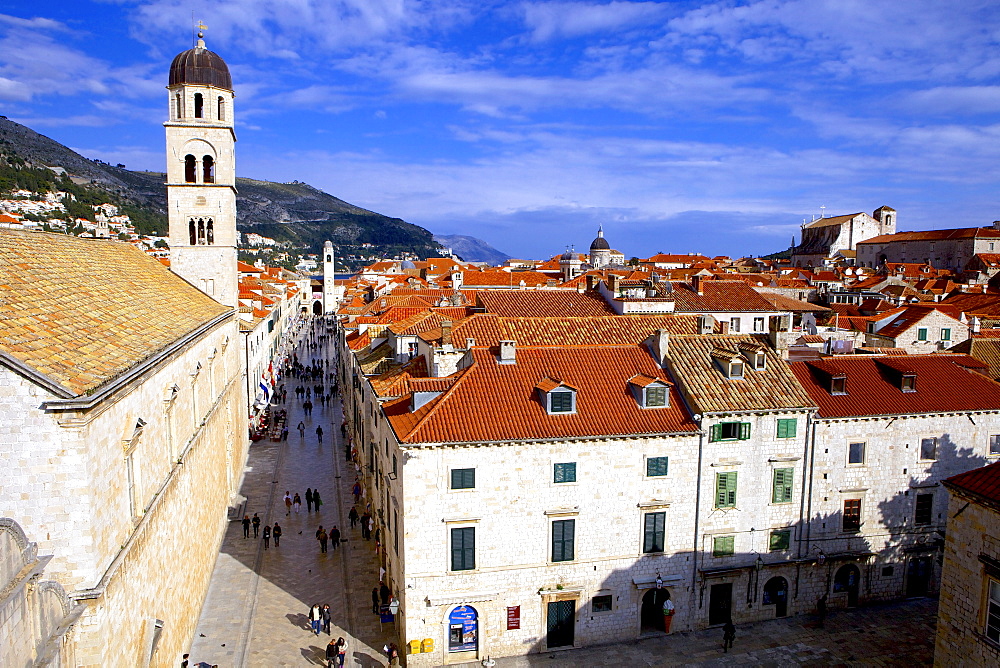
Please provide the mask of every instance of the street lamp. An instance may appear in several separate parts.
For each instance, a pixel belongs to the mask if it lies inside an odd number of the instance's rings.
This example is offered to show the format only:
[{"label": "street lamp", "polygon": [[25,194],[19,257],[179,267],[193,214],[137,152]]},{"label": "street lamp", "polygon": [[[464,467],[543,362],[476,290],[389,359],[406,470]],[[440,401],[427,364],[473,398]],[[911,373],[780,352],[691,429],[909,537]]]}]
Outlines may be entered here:
[{"label": "street lamp", "polygon": [[400,605],[397,599],[393,599],[388,606],[390,611],[394,617],[398,612]]}]

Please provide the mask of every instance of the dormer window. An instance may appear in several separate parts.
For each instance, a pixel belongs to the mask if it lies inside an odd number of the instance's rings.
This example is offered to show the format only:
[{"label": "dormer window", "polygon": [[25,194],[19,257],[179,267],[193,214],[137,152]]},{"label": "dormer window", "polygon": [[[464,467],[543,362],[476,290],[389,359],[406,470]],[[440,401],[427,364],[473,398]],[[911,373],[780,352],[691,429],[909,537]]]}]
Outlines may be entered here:
[{"label": "dormer window", "polygon": [[728,363],[728,377],[731,379],[742,379],[744,376],[744,365],[743,361],[733,360]]},{"label": "dormer window", "polygon": [[901,390],[904,392],[916,392],[915,382],[916,384],[916,376],[912,374],[904,374],[901,378]]},{"label": "dormer window", "polygon": [[846,376],[836,376],[831,378],[831,394],[836,395],[846,395]]},{"label": "dormer window", "polygon": [[564,383],[560,380],[551,378],[544,378],[536,387],[539,393],[539,398],[545,408],[547,414],[551,415],[560,414],[576,414],[576,389]]},{"label": "dormer window", "polygon": [[629,384],[633,396],[641,408],[660,408],[669,406],[669,391],[670,383],[656,378],[639,374],[630,379]]},{"label": "dormer window", "polygon": [[762,352],[759,351],[750,356],[752,363],[754,369],[759,370],[764,370],[766,367],[766,355]]}]

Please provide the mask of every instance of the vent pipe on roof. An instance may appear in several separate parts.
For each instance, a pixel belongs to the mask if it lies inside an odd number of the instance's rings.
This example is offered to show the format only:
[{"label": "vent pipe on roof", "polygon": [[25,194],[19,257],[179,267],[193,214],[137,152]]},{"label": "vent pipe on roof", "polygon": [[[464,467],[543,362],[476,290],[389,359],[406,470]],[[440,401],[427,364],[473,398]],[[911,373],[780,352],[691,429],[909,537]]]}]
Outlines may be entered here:
[{"label": "vent pipe on roof", "polygon": [[653,350],[657,360],[661,367],[665,366],[668,357],[669,347],[669,332],[665,329],[657,329],[653,336]]},{"label": "vent pipe on roof", "polygon": [[441,342],[442,346],[451,345],[452,343],[452,320],[441,320]]}]

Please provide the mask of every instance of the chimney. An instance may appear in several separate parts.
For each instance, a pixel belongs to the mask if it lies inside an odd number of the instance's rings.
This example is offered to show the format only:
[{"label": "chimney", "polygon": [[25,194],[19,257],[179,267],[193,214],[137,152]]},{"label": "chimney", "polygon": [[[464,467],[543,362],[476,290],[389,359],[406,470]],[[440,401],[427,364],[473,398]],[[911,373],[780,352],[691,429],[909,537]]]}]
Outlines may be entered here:
[{"label": "chimney", "polygon": [[978,316],[974,316],[971,321],[970,329],[971,333],[976,334],[980,333],[981,329],[981,321]]},{"label": "chimney", "polygon": [[466,339],[466,349],[470,349],[476,346],[476,342],[475,338],[470,337]]},{"label": "chimney", "polygon": [[441,320],[441,342],[442,346],[451,345],[452,343],[452,326],[453,324],[451,320]]},{"label": "chimney", "polygon": [[726,321],[722,321],[720,324],[720,333],[723,335],[729,335],[730,323]]},{"label": "chimney", "polygon": [[697,326],[699,335],[711,335],[714,331],[714,319],[712,316],[705,314],[698,315],[698,324]]},{"label": "chimney", "polygon": [[703,282],[704,278],[699,275],[694,275],[691,279],[691,283],[694,290],[697,294],[702,295],[704,294]]},{"label": "chimney", "polygon": [[618,275],[614,274],[609,274],[606,280],[607,286],[609,290],[616,296],[618,292],[620,279]]},{"label": "chimney", "polygon": [[516,347],[514,341],[506,340],[508,341],[499,341],[499,351],[498,362],[501,364],[510,364],[512,365],[516,363]]},{"label": "chimney", "polygon": [[587,278],[587,290],[596,290],[600,281],[600,276],[593,274],[588,274],[586,278]]},{"label": "chimney", "polygon": [[661,366],[665,366],[668,355],[669,347],[669,332],[664,329],[657,329],[653,336],[653,349],[656,356],[657,360]]}]

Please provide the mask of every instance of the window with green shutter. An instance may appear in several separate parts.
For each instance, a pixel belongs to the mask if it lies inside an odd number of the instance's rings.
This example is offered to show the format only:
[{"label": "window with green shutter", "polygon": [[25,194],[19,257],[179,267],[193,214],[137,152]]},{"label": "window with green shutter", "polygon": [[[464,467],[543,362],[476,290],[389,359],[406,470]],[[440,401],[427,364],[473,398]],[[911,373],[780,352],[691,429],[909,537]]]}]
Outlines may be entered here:
[{"label": "window with green shutter", "polygon": [[927,328],[918,328],[917,337],[918,335],[918,341],[928,341],[928,332]]},{"label": "window with green shutter", "polygon": [[772,531],[770,535],[769,548],[771,551],[786,550],[790,548],[790,543],[791,531],[787,529],[781,530]]},{"label": "window with green shutter", "polygon": [[733,556],[735,549],[735,536],[730,535],[728,536],[716,536],[713,540],[713,557]]},{"label": "window with green shutter", "polygon": [[455,571],[475,569],[475,527],[451,528],[452,557],[451,560],[451,570]]},{"label": "window with green shutter", "polygon": [[772,503],[786,503],[792,501],[793,478],[794,469],[790,468],[776,469],[773,472],[773,480]]},{"label": "window with green shutter", "polygon": [[554,464],[554,483],[565,483],[576,482],[576,465],[575,461],[570,463],[558,463]]},{"label": "window with green shutter", "polygon": [[748,440],[750,437],[751,425],[747,422],[728,422],[712,425],[710,431],[710,441],[741,440]]},{"label": "window with green shutter", "polygon": [[644,523],[644,531],[643,552],[648,553],[663,552],[665,541],[665,512],[651,512],[645,514]]},{"label": "window with green shutter", "polygon": [[668,457],[651,457],[647,459],[647,469],[646,473],[647,477],[660,477],[668,475]]},{"label": "window with green shutter", "polygon": [[796,436],[797,426],[797,419],[793,418],[788,418],[786,419],[778,419],[777,424],[777,438],[793,438]]},{"label": "window with green shutter", "polygon": [[468,468],[466,469],[451,469],[451,489],[475,489],[475,468]]},{"label": "window with green shutter", "polygon": [[575,557],[575,551],[574,547],[575,537],[575,519],[553,521],[552,526],[552,562],[572,561]]},{"label": "window with green shutter", "polygon": [[730,508],[736,506],[737,472],[729,472],[727,473],[717,473],[716,496],[715,508]]},{"label": "window with green shutter", "polygon": [[645,407],[663,407],[667,405],[667,388],[663,387],[647,387],[645,390]]}]

